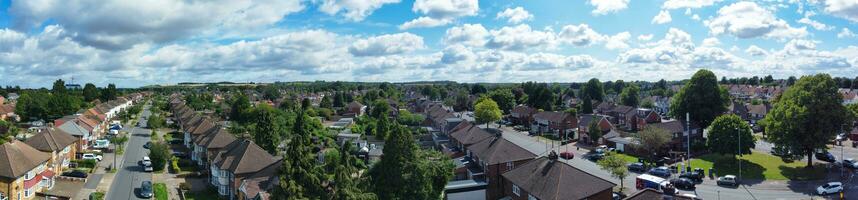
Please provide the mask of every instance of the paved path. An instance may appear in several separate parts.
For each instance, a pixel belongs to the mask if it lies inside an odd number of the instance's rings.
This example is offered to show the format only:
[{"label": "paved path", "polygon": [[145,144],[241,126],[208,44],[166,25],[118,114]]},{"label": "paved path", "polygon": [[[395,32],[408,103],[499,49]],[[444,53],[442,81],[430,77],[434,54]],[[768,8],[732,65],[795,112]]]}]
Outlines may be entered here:
[{"label": "paved path", "polygon": [[[755,199],[807,199],[822,198],[812,194],[816,187],[824,181],[806,182],[776,181],[750,184],[737,188],[729,188],[716,186],[713,180],[706,179],[703,183],[698,185],[696,191],[686,191],[680,190],[679,193],[689,193],[694,194],[704,199],[721,199],[732,200]],[[568,150],[574,152],[575,158],[564,161],[571,165],[597,176],[615,183],[619,185],[618,179],[614,178],[606,171],[600,169],[596,163],[581,158],[588,151],[583,149],[578,150],[571,144],[568,146],[562,146],[556,143],[552,146],[549,142],[544,141],[528,135],[524,133],[512,130],[506,127],[502,127],[503,132],[503,136],[512,142],[540,156],[545,155],[553,148],[559,152]],[[628,189],[628,193],[632,193],[636,191],[634,186],[637,173],[631,173],[623,182]],[[858,193],[858,188],[850,187],[849,191],[855,191],[851,193]],[[857,181],[849,181],[856,183],[852,185],[858,185]]]},{"label": "paved path", "polygon": [[[146,142],[150,141],[150,130],[145,128],[136,127],[133,122],[129,132],[131,134],[128,142],[125,148],[125,153],[121,162],[117,164],[119,169],[114,178],[109,190],[107,192],[107,199],[113,200],[138,199],[137,193],[142,181],[152,181],[152,173],[143,172],[141,167],[136,164],[143,156],[148,155],[148,151],[142,147]],[[145,126],[145,118],[151,114],[149,110],[150,105],[145,105],[143,111],[139,119]]]}]

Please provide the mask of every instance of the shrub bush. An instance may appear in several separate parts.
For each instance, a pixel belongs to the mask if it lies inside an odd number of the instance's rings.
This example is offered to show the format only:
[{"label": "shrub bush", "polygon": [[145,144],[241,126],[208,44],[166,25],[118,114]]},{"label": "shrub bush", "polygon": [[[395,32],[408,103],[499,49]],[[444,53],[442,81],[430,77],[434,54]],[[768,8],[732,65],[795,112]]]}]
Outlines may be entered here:
[{"label": "shrub bush", "polygon": [[181,173],[181,169],[178,165],[178,159],[174,157],[171,162],[171,168],[173,172],[174,173],[179,174],[177,173]]},{"label": "shrub bush", "polygon": [[95,168],[96,164],[97,166],[97,161],[95,160],[72,160],[72,162],[76,163],[77,168],[78,167],[85,168]]}]

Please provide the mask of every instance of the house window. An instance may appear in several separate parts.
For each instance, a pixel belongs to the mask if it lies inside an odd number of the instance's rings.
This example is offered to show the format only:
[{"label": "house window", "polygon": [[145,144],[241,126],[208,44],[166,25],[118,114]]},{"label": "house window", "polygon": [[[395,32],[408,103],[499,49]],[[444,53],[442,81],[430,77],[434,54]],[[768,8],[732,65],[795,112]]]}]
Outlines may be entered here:
[{"label": "house window", "polygon": [[513,169],[514,165],[514,163],[512,162],[508,162],[506,163],[507,169],[508,171]]},{"label": "house window", "polygon": [[539,199],[529,194],[528,196],[528,200],[539,200]]},{"label": "house window", "polygon": [[33,188],[29,188],[31,189],[26,189],[24,192],[24,197],[27,198],[31,197],[33,194]]},{"label": "house window", "polygon": [[513,184],[512,187],[512,191],[516,196],[520,196],[520,188],[518,186]]}]

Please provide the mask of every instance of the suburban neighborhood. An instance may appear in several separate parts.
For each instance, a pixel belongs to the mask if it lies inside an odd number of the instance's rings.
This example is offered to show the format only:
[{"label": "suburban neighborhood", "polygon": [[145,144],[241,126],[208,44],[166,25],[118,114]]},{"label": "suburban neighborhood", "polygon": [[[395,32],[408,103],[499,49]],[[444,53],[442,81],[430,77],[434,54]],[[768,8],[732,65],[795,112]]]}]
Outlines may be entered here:
[{"label": "suburban neighborhood", "polygon": [[858,0],[584,0],[580,1],[450,0],[111,0],[89,1],[35,0],[0,0],[0,200],[605,200],[858,200]]}]

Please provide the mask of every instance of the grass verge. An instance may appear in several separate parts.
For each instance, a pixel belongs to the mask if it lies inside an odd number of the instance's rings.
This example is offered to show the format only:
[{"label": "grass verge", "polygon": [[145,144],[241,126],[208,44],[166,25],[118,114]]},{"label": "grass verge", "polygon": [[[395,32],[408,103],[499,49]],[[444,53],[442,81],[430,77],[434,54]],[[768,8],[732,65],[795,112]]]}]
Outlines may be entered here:
[{"label": "grass verge", "polygon": [[168,199],[168,195],[166,185],[163,183],[155,183],[153,186],[154,191],[154,195],[155,199],[160,200],[166,200]]},{"label": "grass verge", "polygon": [[779,157],[757,151],[753,151],[751,155],[745,155],[740,158],[729,155],[707,154],[691,160],[691,168],[702,168],[708,171],[713,167],[718,175],[725,175],[727,174],[738,175],[739,169],[739,160],[742,160],[742,179],[769,180],[817,180],[825,177],[826,171],[825,167],[821,165],[815,166],[812,168],[805,168],[805,162],[785,162]]}]

